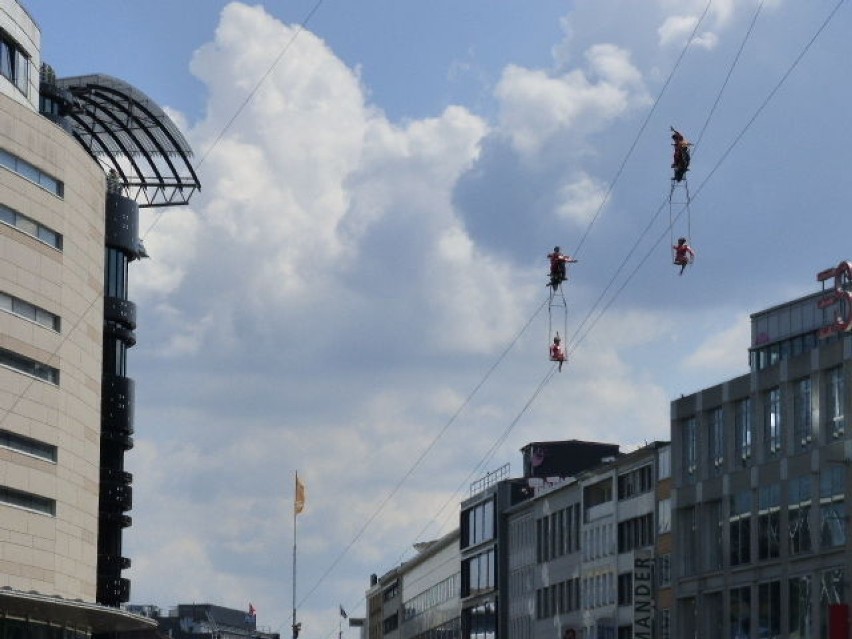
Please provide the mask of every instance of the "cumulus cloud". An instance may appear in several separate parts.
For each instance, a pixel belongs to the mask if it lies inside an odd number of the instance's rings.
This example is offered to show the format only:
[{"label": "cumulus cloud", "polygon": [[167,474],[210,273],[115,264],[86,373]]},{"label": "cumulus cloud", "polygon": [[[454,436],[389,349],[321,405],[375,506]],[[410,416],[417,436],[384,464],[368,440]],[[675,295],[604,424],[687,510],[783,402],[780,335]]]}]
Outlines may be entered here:
[{"label": "cumulus cloud", "polygon": [[606,184],[581,171],[577,176],[559,187],[557,193],[558,200],[555,209],[556,215],[583,224],[590,222],[603,202],[606,194]]},{"label": "cumulus cloud", "polygon": [[[665,20],[658,30],[659,40],[659,45],[663,47],[672,45],[677,46],[682,46],[698,24],[698,16],[671,16]],[[692,45],[705,49],[713,49],[718,43],[718,35],[710,31],[703,31],[695,35],[691,41]]]},{"label": "cumulus cloud", "polygon": [[504,71],[496,90],[501,107],[501,129],[511,138],[514,148],[523,155],[535,154],[548,139],[565,130],[579,129],[588,135],[630,108],[645,104],[647,99],[640,72],[631,64],[629,52],[609,43],[590,47],[585,53],[586,69],[575,69],[558,75],[539,69],[528,69],[510,64]]},{"label": "cumulus cloud", "polygon": [[[490,449],[548,369],[543,257],[556,237],[574,235],[596,214],[607,188],[589,161],[600,159],[597,136],[626,123],[650,103],[645,79],[631,49],[610,43],[591,44],[575,57],[567,45],[555,52],[556,70],[506,63],[493,96],[499,115],[494,123],[463,106],[449,104],[427,117],[394,122],[371,100],[358,71],[342,61],[321,37],[273,19],[262,7],[230,2],[223,11],[214,39],[197,51],[191,69],[209,92],[204,118],[185,129],[203,162],[199,169],[203,187],[190,208],[166,211],[145,240],[152,259],[133,265],[133,296],[144,304],[139,363],[148,380],[140,385],[139,446],[129,458],[138,468],[138,512],[130,538],[139,550],[132,572],[143,592],[178,599],[212,597],[223,592],[270,610],[289,599],[280,582],[287,566],[278,552],[288,542],[292,470],[298,468],[309,489],[300,550],[310,576],[319,576],[368,520],[371,528],[326,592],[338,600],[362,595],[365,584],[351,576],[386,569],[447,502],[451,516],[438,517],[440,530],[456,525],[454,491],[466,482],[472,459],[501,464],[529,440],[584,438],[630,443],[667,435],[667,390],[632,353],[664,344],[675,323],[664,314],[620,309],[605,317],[502,445]],[[412,462],[429,449],[479,379],[511,343],[505,365],[418,469]],[[688,367],[723,367],[738,333],[733,328],[686,359]],[[598,292],[578,284],[571,291],[571,315]],[[303,618],[319,627],[326,603],[311,600]],[[612,256],[608,246],[587,271],[590,280]],[[687,26],[671,23],[665,30],[672,43]],[[187,577],[161,582],[164,565]],[[396,497],[391,495],[400,477],[409,480]],[[143,230],[155,220],[145,212]],[[169,509],[156,503],[168,494]]]}]

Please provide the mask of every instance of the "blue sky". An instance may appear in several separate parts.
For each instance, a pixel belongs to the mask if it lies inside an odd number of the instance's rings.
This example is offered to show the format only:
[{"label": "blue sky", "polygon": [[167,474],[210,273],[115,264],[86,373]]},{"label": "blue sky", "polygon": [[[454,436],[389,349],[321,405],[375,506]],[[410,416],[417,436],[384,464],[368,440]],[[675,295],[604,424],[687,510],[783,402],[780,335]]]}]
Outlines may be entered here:
[{"label": "blue sky", "polygon": [[[137,446],[127,457],[134,479],[134,525],[126,535],[134,602],[162,604],[205,600],[236,607],[255,603],[261,625],[284,630],[289,623],[292,481],[297,468],[308,489],[307,510],[299,517],[299,613],[308,639],[336,633],[338,603],[358,616],[371,573],[382,573],[410,554],[411,544],[450,530],[469,482],[508,461],[521,473],[519,448],[531,440],[590,438],[632,446],[668,436],[669,400],[747,372],[748,314],[816,289],[815,273],[849,258],[849,125],[852,14],[844,3],[795,68],[791,66],[838,2],[714,0],[667,86],[662,90],[707,3],[703,0],[535,2],[323,2],[296,39],[292,38],[315,2],[248,4],[201,0],[126,2],[28,0],[25,4],[42,28],[43,55],[60,77],[101,72],[121,77],[169,109],[196,150],[203,190],[188,207],[143,216],[150,259],[133,267],[130,290],[141,311],[129,368],[137,383]],[[572,362],[523,410],[549,368],[546,312],[536,312],[545,297],[546,253],[556,244],[579,253],[567,291]],[[690,212],[669,227],[670,124],[695,141]],[[688,232],[698,257],[683,278],[670,263],[669,239]],[[229,130],[223,128],[287,45],[288,49]],[[513,346],[457,418],[453,417],[509,345]],[[723,84],[759,5],[760,14],[723,91]]]}]

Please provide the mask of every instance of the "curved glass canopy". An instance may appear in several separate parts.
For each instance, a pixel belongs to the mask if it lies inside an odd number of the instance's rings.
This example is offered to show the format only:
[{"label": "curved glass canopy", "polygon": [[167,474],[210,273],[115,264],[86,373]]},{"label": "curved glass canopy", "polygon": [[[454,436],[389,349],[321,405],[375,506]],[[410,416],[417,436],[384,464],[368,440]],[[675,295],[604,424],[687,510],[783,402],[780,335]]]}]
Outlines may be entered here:
[{"label": "curved glass canopy", "polygon": [[65,114],[71,127],[71,132],[96,160],[117,171],[129,197],[137,202],[140,207],[155,207],[187,204],[195,191],[200,190],[200,183],[190,161],[193,151],[173,121],[153,100],[137,89],[123,81],[108,75],[96,74],[56,79],[53,86],[70,98]]}]

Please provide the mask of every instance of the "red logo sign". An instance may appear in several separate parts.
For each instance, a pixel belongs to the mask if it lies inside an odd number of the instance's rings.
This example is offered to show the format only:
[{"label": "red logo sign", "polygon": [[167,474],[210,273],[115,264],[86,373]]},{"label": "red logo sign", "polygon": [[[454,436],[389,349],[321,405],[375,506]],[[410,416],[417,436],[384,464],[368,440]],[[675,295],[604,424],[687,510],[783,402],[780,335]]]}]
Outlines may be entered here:
[{"label": "red logo sign", "polygon": [[821,297],[817,303],[819,309],[835,308],[835,317],[834,321],[818,330],[818,338],[824,338],[842,332],[848,331],[852,326],[852,291],[845,290],[844,286],[852,281],[852,262],[845,261],[840,263],[837,267],[824,270],[817,275],[817,281],[824,282],[833,278],[833,289]]}]

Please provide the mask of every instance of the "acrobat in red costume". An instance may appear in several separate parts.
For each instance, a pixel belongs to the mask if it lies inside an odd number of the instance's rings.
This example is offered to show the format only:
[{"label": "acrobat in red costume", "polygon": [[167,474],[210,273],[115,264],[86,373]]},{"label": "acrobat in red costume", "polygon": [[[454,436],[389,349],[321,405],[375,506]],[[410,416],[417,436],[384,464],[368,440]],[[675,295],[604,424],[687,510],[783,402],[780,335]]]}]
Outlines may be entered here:
[{"label": "acrobat in red costume", "polygon": [[561,344],[561,338],[557,335],[554,339],[550,349],[550,357],[551,361],[559,362],[559,372],[561,372],[563,363],[566,361],[566,356],[564,348]]},{"label": "acrobat in red costume", "polygon": [[674,264],[681,266],[681,269],[679,275],[682,275],[687,265],[693,262],[695,255],[695,251],[690,247],[685,238],[679,238],[677,245],[672,247],[675,252]]}]

